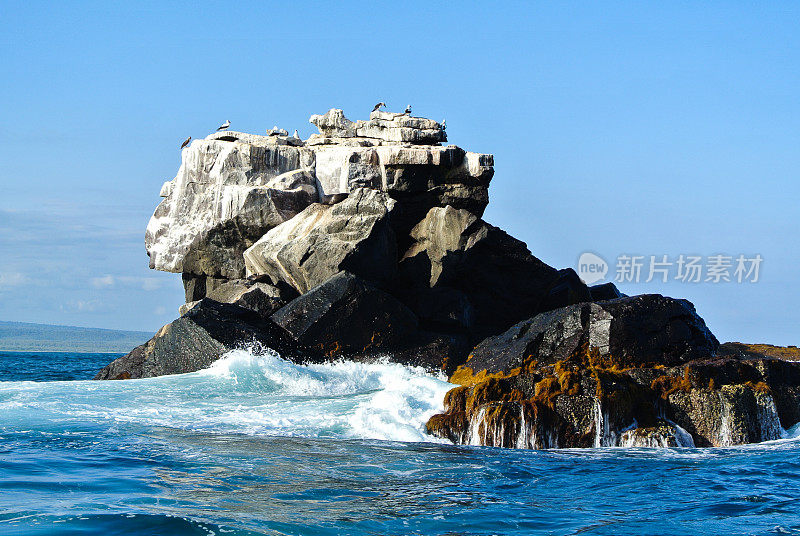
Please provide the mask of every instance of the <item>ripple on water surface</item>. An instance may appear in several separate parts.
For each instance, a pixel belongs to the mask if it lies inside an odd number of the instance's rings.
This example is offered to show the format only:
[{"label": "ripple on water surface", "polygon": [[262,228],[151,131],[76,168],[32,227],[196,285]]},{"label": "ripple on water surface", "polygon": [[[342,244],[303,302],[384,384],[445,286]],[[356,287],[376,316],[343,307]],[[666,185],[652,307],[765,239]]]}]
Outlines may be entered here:
[{"label": "ripple on water surface", "polygon": [[800,446],[796,440],[724,449],[614,449],[547,451],[517,451],[422,442],[424,416],[437,411],[449,384],[412,369],[391,365],[341,364],[303,368],[269,356],[236,354],[206,371],[181,376],[121,382],[0,382],[0,533],[5,534],[462,534],[734,534],[795,533],[800,531],[800,511],[795,502],[800,493]]}]

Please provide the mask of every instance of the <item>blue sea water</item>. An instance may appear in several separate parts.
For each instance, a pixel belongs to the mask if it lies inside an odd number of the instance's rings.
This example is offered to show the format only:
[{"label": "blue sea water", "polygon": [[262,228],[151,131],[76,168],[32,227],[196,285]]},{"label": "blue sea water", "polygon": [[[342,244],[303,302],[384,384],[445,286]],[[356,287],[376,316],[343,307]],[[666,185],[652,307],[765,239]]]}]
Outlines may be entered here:
[{"label": "blue sea water", "polygon": [[447,382],[398,365],[343,363],[302,367],[276,357],[235,351],[204,372],[150,379],[107,382],[87,381],[113,357],[106,354],[0,353],[0,535],[60,535],[419,534],[800,534],[800,440],[792,439],[744,447],[712,449],[620,449],[525,451],[456,446],[432,440],[421,431],[427,416],[439,410]]}]

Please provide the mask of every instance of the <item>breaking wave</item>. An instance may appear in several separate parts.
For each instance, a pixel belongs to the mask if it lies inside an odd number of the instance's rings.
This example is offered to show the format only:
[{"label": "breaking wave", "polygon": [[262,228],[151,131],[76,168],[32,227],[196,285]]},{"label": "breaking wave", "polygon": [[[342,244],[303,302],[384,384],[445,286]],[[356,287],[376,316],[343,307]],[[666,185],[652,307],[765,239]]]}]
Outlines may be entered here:
[{"label": "breaking wave", "polygon": [[0,382],[0,412],[4,426],[39,427],[74,421],[132,423],[214,433],[239,433],[251,435],[354,439],[377,439],[409,442],[438,441],[425,433],[424,424],[431,415],[441,411],[444,394],[452,385],[419,369],[392,363],[360,363],[344,361],[335,363],[300,365],[289,362],[270,351],[261,354],[235,349],[209,368],[195,373],[126,381],[14,382]]}]

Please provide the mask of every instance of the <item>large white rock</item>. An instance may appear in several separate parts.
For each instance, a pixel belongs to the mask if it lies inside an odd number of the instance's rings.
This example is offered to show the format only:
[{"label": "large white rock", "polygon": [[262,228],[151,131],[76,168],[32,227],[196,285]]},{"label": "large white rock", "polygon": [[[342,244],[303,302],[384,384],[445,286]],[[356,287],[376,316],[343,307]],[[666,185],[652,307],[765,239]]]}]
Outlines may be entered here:
[{"label": "large white rock", "polygon": [[455,146],[440,146],[445,137],[441,126],[433,120],[375,111],[368,121],[349,121],[341,110],[333,109],[322,115],[311,116],[321,133],[305,141],[284,135],[258,135],[232,131],[215,132],[203,140],[196,140],[182,151],[182,165],[176,177],[162,186],[160,194],[164,198],[148,224],[146,242],[151,268],[223,279],[241,278],[245,272],[243,252],[271,229],[293,217],[312,203],[336,204],[358,189],[366,187],[386,193],[402,206],[392,225],[404,238],[410,229],[423,218],[431,207],[448,205],[470,211],[480,217],[488,201],[488,186],[493,174],[493,156],[466,152]]},{"label": "large white rock", "polygon": [[372,113],[368,121],[359,120],[354,122],[346,118],[342,110],[338,109],[332,109],[323,115],[312,115],[309,120],[313,124],[318,127],[322,136],[326,138],[364,138],[378,140],[391,143],[402,143],[432,145],[436,145],[448,140],[444,129],[440,124],[430,119],[413,117],[405,114],[396,114],[377,111]]},{"label": "large white rock", "polygon": [[397,255],[395,238],[389,223],[389,216],[396,204],[387,194],[372,189],[362,188],[354,191],[347,199],[335,205],[313,204],[290,220],[272,229],[244,253],[247,275],[265,275],[275,282],[286,282],[302,294],[341,271],[348,271],[364,279],[381,283],[391,279],[396,269]]},{"label": "large white rock", "polygon": [[410,194],[426,194],[418,200],[422,209],[412,211],[418,222],[432,206],[452,205],[458,208],[465,208],[480,216],[488,202],[488,187],[493,174],[493,155],[469,153],[455,146],[382,145],[373,147],[330,145],[312,146],[315,154],[314,170],[322,202],[361,187],[369,187],[387,192],[394,196]]},{"label": "large white rock", "polygon": [[151,268],[167,271],[210,275],[231,278],[241,277],[244,273],[243,251],[270,229],[289,219],[318,199],[313,172],[313,153],[307,149],[287,145],[243,143],[212,139],[194,141],[183,153],[183,161],[176,177],[161,189],[165,198],[156,210],[147,227],[145,241]]}]

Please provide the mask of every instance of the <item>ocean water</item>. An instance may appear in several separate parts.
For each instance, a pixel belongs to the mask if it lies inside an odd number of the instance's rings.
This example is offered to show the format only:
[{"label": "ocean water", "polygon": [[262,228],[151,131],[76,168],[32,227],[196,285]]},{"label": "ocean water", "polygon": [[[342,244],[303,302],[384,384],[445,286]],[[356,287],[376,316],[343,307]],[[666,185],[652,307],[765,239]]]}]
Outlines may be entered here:
[{"label": "ocean water", "polygon": [[620,449],[521,451],[451,445],[425,436],[422,426],[428,416],[440,410],[442,396],[450,386],[445,381],[399,365],[342,363],[302,367],[289,363],[274,354],[258,355],[236,350],[206,371],[137,381],[95,382],[87,380],[114,356],[93,354],[29,354],[0,352],[0,535],[195,535],[284,534],[334,535],[433,534],[800,534],[800,439],[788,439],[759,445],[714,449]]}]

